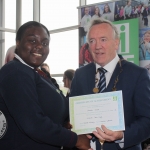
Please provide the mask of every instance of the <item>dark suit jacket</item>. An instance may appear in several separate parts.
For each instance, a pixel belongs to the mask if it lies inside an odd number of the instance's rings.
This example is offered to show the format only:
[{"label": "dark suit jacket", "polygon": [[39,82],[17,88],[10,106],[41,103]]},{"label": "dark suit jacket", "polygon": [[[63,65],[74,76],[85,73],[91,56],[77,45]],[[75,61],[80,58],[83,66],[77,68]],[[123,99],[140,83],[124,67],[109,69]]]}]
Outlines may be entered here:
[{"label": "dark suit jacket", "polygon": [[[105,91],[103,92],[107,92],[112,91],[112,88],[114,84],[114,82],[121,69],[122,69],[122,71],[119,76],[119,80],[116,86],[117,90],[122,90],[123,94],[124,115],[125,121],[124,142],[124,148],[128,150],[141,150],[141,145],[139,144],[150,136],[150,78],[146,69],[142,68],[141,68],[130,62],[124,61],[121,62],[122,66],[121,68],[118,63],[111,78],[109,83]],[[71,92],[70,96],[74,96],[90,94],[95,94],[93,93],[93,89],[95,86],[95,76],[96,68],[94,63],[91,63],[87,65],[76,70],[74,78],[72,82]],[[119,145],[118,144],[113,142],[109,143],[110,142],[105,142],[104,145],[104,150],[116,150],[120,149]],[[97,150],[99,150],[100,146],[99,142],[97,142]]]},{"label": "dark suit jacket", "polygon": [[3,150],[58,150],[61,146],[70,147],[74,147],[77,141],[77,135],[69,130],[62,127],[63,123],[68,119],[69,113],[68,106],[68,102],[64,96],[58,90],[58,89],[49,82],[48,82],[31,68],[19,62],[19,61],[14,60],[6,65],[0,70],[0,111],[2,111],[6,118],[8,126],[6,133],[0,140],[0,149]]}]

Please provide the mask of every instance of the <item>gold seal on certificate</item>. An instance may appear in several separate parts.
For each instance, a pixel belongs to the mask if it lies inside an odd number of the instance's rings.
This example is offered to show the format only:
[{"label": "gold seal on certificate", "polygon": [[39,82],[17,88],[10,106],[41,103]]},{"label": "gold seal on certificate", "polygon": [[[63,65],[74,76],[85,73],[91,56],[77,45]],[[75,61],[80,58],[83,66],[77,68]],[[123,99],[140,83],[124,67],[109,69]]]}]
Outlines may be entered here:
[{"label": "gold seal on certificate", "polygon": [[96,93],[100,92],[99,91],[99,89],[97,88],[93,88],[93,92]]}]

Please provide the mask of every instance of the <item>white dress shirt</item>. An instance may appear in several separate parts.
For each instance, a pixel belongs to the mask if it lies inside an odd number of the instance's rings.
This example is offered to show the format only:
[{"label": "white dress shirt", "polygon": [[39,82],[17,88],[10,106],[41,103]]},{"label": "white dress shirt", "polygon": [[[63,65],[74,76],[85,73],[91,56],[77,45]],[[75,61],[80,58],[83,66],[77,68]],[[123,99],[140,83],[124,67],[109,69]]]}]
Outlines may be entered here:
[{"label": "white dress shirt", "polygon": [[[103,68],[108,71],[105,73],[106,83],[106,88],[108,85],[112,75],[119,60],[119,58],[117,54],[116,54],[115,58],[103,67]],[[119,143],[120,147],[123,148],[124,146],[124,135],[123,133],[123,138],[120,140],[115,141],[115,143]],[[98,87],[99,79],[100,81],[100,76],[99,71],[96,75],[96,77],[98,80],[98,81],[95,86]],[[94,144],[91,140],[91,148],[92,146],[93,150],[96,150],[96,146],[94,141]],[[100,66],[100,65],[96,63],[96,71],[97,73],[97,69],[103,66]]]},{"label": "white dress shirt", "polygon": [[[106,88],[108,85],[110,80],[116,66],[119,60],[119,58],[117,54],[116,54],[115,58],[102,68],[104,68],[104,69],[108,71],[105,73],[106,83]],[[96,72],[97,70],[97,69],[101,67],[101,66],[96,63]],[[100,77],[99,72],[97,76],[98,82],[99,82]]]},{"label": "white dress shirt", "polygon": [[30,66],[23,61],[21,57],[20,57],[16,54],[15,53],[15,58],[17,58],[20,62],[33,69],[34,69],[34,68]]}]

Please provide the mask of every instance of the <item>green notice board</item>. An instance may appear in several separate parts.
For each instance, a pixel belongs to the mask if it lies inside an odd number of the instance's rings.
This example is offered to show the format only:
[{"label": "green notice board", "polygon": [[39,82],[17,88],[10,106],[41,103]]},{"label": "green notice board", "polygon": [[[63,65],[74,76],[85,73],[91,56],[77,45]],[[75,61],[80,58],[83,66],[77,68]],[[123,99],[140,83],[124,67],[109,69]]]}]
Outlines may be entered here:
[{"label": "green notice board", "polygon": [[118,32],[119,30],[120,38],[120,44],[118,52],[118,54],[121,54],[124,58],[125,59],[136,64],[137,65],[139,65],[139,47],[138,49],[139,41],[139,19],[138,18],[134,19],[130,19],[128,20],[116,21],[112,23],[117,27]]}]

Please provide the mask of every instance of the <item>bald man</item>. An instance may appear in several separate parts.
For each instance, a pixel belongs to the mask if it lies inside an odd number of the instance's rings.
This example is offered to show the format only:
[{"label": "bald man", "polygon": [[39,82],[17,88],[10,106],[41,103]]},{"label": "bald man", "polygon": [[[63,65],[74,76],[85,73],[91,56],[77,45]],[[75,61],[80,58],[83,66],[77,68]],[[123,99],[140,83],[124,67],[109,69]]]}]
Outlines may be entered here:
[{"label": "bald man", "polygon": [[5,60],[5,64],[12,60],[13,60],[13,59],[15,55],[14,53],[16,46],[13,46],[9,48],[6,53]]}]

